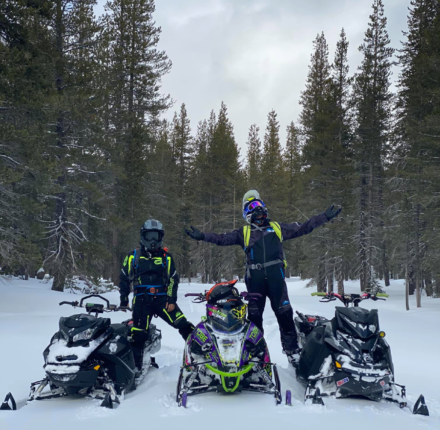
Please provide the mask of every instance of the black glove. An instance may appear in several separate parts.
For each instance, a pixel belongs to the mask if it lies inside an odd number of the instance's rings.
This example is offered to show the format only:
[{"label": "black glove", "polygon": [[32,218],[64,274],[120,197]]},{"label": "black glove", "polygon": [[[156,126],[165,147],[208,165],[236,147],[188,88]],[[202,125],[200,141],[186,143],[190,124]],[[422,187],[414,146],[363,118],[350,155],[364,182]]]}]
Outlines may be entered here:
[{"label": "black glove", "polygon": [[174,297],[167,297],[167,303],[172,304],[174,304],[175,306],[177,299]]},{"label": "black glove", "polygon": [[120,296],[120,307],[126,307],[130,304],[129,303],[128,297],[122,296]]},{"label": "black glove", "polygon": [[203,232],[200,231],[196,228],[192,226],[191,227],[192,231],[187,229],[185,229],[185,233],[193,239],[197,240],[198,241],[204,240],[205,236]]},{"label": "black glove", "polygon": [[338,216],[342,209],[341,207],[335,208],[335,205],[333,205],[329,207],[324,213],[326,216],[328,221]]}]

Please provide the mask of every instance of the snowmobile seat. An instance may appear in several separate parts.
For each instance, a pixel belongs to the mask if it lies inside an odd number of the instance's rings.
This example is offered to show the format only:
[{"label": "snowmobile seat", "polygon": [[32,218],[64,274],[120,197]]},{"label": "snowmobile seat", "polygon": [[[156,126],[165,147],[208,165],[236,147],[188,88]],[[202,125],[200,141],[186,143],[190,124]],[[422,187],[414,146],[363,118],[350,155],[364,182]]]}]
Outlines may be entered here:
[{"label": "snowmobile seat", "polygon": [[119,323],[113,323],[115,324],[111,324],[111,326],[114,330],[114,334],[127,337],[130,333],[130,328],[123,324]]}]

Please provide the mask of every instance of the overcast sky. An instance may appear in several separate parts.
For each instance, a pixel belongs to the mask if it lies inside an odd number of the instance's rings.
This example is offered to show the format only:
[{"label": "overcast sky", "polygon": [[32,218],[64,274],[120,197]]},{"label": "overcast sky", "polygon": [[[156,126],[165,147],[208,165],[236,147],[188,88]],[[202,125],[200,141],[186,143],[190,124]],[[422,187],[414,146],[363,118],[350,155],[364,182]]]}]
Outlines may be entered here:
[{"label": "overcast sky", "polygon": [[[268,111],[276,109],[281,128],[280,133],[283,146],[288,123],[297,120],[301,108],[299,102],[300,92],[304,89],[313,42],[317,34],[324,31],[329,47],[331,62],[333,57],[340,30],[344,27],[350,44],[348,54],[351,73],[355,72],[362,59],[358,47],[362,42],[371,11],[372,0],[156,0],[155,22],[163,28],[159,48],[165,50],[173,64],[171,72],[163,78],[163,93],[169,93],[175,101],[175,106],[165,116],[170,119],[182,103],[186,104],[194,135],[199,120],[207,119],[212,108],[218,112],[222,100],[226,103],[241,153],[245,156],[248,131],[251,124],[256,123],[260,128],[260,136],[263,141]],[[410,0],[384,0],[385,10],[392,47],[399,48],[403,30],[407,29],[407,16]],[[102,13],[106,0],[98,0],[97,14]],[[398,78],[396,69],[393,79]]]}]

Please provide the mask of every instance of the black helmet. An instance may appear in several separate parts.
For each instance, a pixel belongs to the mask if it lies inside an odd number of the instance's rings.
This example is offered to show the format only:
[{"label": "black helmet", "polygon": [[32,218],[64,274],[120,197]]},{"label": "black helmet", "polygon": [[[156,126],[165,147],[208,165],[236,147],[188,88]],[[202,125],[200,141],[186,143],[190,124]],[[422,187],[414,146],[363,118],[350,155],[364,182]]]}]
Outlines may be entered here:
[{"label": "black helmet", "polygon": [[161,248],[164,235],[164,232],[162,223],[158,221],[153,219],[148,219],[143,225],[140,230],[140,245],[146,248],[147,251],[153,252]]},{"label": "black helmet", "polygon": [[227,333],[239,331],[245,324],[246,310],[246,306],[241,297],[239,292],[235,286],[236,280],[232,281],[215,284],[206,295],[207,303],[207,318],[208,322],[215,331],[223,333]]}]

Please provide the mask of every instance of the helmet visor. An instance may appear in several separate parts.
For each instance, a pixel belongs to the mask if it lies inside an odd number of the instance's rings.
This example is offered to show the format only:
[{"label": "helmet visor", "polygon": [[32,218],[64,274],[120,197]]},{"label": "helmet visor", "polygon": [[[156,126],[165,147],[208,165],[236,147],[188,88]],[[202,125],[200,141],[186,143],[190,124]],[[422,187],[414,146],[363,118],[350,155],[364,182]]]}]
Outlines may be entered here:
[{"label": "helmet visor", "polygon": [[251,213],[257,208],[262,207],[260,208],[265,208],[265,204],[262,201],[258,200],[253,200],[246,206],[243,212],[243,217],[245,217],[250,213]]},{"label": "helmet visor", "polygon": [[143,237],[145,241],[149,242],[154,241],[160,241],[160,240],[162,237],[162,233],[158,231],[146,231],[142,233],[142,237]]}]

